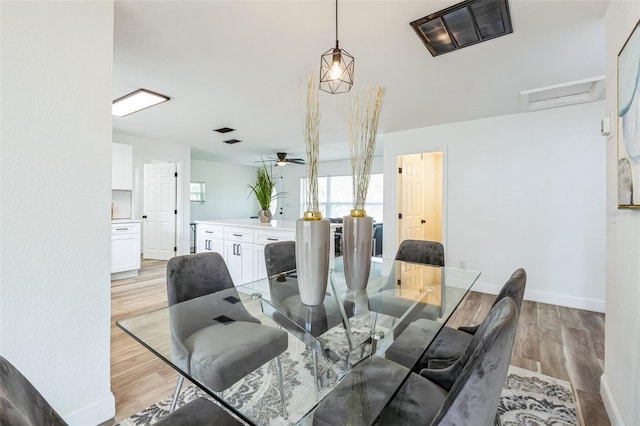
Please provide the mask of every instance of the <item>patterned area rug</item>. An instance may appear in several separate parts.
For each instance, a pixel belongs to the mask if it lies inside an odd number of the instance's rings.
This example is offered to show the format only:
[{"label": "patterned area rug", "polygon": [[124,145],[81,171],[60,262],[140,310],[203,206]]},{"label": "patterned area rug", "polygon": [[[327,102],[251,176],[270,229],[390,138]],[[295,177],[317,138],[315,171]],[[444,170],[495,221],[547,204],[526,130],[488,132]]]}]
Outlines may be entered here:
[{"label": "patterned area rug", "polygon": [[[225,396],[233,406],[240,408],[261,424],[277,426],[290,424],[304,415],[310,407],[307,396],[315,387],[309,373],[312,368],[312,359],[308,349],[301,347],[300,359],[292,360],[286,353],[282,360],[285,377],[287,404],[289,415],[289,423],[280,417],[280,406],[276,386],[274,369],[271,363],[257,370],[225,392]],[[510,366],[498,409],[501,426],[544,425],[578,425],[571,385],[567,382],[527,370]],[[134,426],[151,425],[168,413],[171,398],[169,397],[116,424],[116,426]],[[178,406],[181,406],[200,396],[208,397],[200,390],[192,385],[182,391]],[[320,396],[329,391],[335,379],[326,365],[321,365],[324,383]]]}]

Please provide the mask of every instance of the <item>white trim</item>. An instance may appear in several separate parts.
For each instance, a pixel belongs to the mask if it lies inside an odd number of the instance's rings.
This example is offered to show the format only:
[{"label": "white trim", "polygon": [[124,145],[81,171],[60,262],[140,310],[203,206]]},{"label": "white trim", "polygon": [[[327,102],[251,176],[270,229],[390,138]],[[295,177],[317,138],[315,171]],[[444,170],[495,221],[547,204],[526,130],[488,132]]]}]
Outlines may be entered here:
[{"label": "white trim", "polygon": [[615,402],[609,385],[605,374],[602,374],[600,382],[600,393],[607,413],[612,426],[624,426],[624,422]]},{"label": "white trim", "polygon": [[110,392],[109,392],[101,398],[83,407],[66,414],[62,416],[67,423],[71,426],[97,425],[107,421],[115,417],[115,400],[114,395]]},{"label": "white trim", "polygon": [[[556,305],[585,310],[602,313],[605,313],[605,301],[577,297],[554,293],[545,292],[532,289],[526,289],[524,299],[530,301]],[[484,293],[497,295],[503,286],[478,282],[472,288],[472,290]]]}]

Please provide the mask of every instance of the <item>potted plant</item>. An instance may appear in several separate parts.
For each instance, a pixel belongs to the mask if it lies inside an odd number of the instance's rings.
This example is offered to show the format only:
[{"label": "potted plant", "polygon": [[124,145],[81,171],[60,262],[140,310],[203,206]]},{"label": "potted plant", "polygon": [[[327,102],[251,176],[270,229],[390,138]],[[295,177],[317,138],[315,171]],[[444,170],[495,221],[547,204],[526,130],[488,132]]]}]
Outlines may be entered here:
[{"label": "potted plant", "polygon": [[255,196],[261,209],[258,213],[258,216],[261,223],[270,223],[272,216],[270,209],[271,201],[287,195],[283,192],[274,193],[275,183],[275,178],[272,169],[264,164],[256,170],[256,176],[254,184],[249,184],[248,187]]}]

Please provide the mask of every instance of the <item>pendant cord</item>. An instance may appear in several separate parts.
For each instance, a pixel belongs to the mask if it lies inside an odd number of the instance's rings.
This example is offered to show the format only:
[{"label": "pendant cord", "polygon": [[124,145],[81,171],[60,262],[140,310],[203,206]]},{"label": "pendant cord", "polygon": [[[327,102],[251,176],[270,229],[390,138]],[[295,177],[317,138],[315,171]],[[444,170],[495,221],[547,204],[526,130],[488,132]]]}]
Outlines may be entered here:
[{"label": "pendant cord", "polygon": [[336,42],[338,42],[338,0],[336,0],[336,8],[335,6],[336,12],[336,20],[335,18],[336,24]]}]

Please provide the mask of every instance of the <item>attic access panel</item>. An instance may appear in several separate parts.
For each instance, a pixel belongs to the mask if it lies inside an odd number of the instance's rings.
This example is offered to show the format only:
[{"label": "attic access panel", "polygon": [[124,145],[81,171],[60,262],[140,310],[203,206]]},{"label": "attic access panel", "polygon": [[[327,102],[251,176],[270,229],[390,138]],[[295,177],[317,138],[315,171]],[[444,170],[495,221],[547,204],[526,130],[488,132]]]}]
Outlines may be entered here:
[{"label": "attic access panel", "polygon": [[436,56],[456,50],[513,32],[507,0],[467,0],[412,22],[410,24],[432,55]]}]

